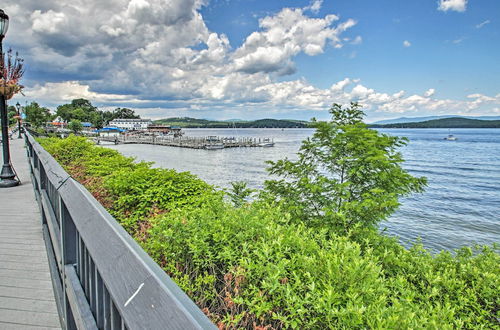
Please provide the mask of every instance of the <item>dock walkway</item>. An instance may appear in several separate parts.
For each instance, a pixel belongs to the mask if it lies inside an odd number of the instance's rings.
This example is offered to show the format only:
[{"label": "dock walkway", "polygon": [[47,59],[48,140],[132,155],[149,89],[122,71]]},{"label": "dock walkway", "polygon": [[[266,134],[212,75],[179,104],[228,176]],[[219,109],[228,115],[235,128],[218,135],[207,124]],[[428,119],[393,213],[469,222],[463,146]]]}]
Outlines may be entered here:
[{"label": "dock walkway", "polygon": [[22,184],[16,187],[0,189],[0,329],[60,329],[60,323],[53,291],[47,256],[43,237],[40,212],[35,198],[31,181],[24,140],[16,138],[10,141],[12,163],[20,178]]},{"label": "dock walkway", "polygon": [[125,136],[110,137],[94,137],[93,139],[96,143],[100,143],[102,141],[112,142],[116,144],[147,144],[198,149],[206,149],[210,150],[217,149],[243,147],[270,147],[274,146],[274,141],[270,138],[232,137],[220,137],[216,136],[200,137],[190,137],[184,136],[178,137],[170,136],[157,136],[153,135],[145,136]]}]

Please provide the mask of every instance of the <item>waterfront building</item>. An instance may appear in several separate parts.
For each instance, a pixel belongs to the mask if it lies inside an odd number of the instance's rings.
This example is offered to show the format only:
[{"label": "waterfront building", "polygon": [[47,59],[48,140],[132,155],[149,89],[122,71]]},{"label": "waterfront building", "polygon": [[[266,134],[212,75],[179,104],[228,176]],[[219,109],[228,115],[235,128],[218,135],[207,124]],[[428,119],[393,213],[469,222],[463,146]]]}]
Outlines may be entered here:
[{"label": "waterfront building", "polygon": [[170,126],[160,125],[156,125],[152,124],[154,125],[150,125],[147,127],[147,131],[153,133],[168,134],[171,132],[171,128]]},{"label": "waterfront building", "polygon": [[153,124],[153,122],[149,119],[123,119],[119,118],[113,120],[109,122],[109,126],[114,127],[115,127],[126,130],[147,130],[148,126]]},{"label": "waterfront building", "polygon": [[172,134],[176,136],[182,135],[181,131],[181,127],[177,126],[173,126],[159,125],[152,124],[147,127],[147,131],[150,133],[158,133],[164,135]]}]

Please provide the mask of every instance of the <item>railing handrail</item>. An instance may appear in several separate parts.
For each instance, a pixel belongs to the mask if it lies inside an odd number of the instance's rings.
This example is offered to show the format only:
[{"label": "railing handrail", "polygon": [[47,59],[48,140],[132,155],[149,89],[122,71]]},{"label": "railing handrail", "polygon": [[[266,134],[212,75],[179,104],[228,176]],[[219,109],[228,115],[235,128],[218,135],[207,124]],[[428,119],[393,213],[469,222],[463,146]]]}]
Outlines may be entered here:
[{"label": "railing handrail", "polygon": [[107,211],[82,185],[72,178],[50,154],[41,147],[30,134],[26,132],[26,142],[35,192],[41,210],[44,232],[51,270],[56,299],[63,327],[69,329],[75,328],[132,329],[215,329],[215,327],[203,313]]}]

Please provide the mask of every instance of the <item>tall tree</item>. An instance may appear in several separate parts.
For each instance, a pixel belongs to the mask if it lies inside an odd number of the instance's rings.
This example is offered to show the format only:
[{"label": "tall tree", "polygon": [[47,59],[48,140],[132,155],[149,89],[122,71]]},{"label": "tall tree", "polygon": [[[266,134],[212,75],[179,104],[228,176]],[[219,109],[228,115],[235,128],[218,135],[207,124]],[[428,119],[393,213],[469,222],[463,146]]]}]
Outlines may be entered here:
[{"label": "tall tree", "polygon": [[30,123],[34,128],[44,127],[45,123],[51,121],[55,116],[51,114],[49,109],[44,107],[40,107],[38,103],[32,102],[31,104],[27,105],[24,109],[26,116],[26,121]]},{"label": "tall tree", "polygon": [[64,121],[69,122],[73,120],[77,120],[81,122],[90,122],[94,126],[100,128],[103,124],[103,119],[102,112],[98,110],[98,108],[92,105],[90,101],[85,99],[73,99],[71,103],[58,106],[57,109],[56,114],[61,117]]},{"label": "tall tree", "polygon": [[126,119],[138,119],[141,117],[135,114],[134,110],[127,108],[116,108],[113,113],[113,119],[119,118]]},{"label": "tall tree", "polygon": [[270,161],[268,172],[281,178],[265,182],[266,189],[272,198],[279,200],[296,220],[305,221],[313,225],[326,225],[347,233],[354,226],[372,226],[389,216],[399,205],[398,198],[414,192],[422,192],[427,179],[413,177],[400,166],[403,160],[398,149],[407,143],[407,139],[387,135],[368,128],[362,121],[363,114],[358,103],[351,103],[351,107],[343,108],[338,104],[333,104],[330,110],[332,117],[331,122],[313,122],[316,130],[312,137],[303,141],[296,161],[285,159],[274,162]]}]

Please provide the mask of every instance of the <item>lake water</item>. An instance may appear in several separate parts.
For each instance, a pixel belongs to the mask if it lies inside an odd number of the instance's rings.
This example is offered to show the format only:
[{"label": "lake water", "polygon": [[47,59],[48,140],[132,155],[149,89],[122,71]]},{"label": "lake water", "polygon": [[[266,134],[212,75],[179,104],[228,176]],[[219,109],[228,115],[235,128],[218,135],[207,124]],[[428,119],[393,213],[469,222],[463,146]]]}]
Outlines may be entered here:
[{"label": "lake water", "polygon": [[[451,249],[472,245],[476,243],[489,245],[500,242],[500,129],[455,129],[451,132],[458,137],[458,141],[447,141],[442,139],[449,134],[447,129],[380,129],[383,133],[409,137],[410,143],[401,150],[406,161],[403,166],[415,176],[427,176],[428,186],[425,193],[411,196],[402,200],[402,205],[392,217],[381,225],[381,229],[385,229],[387,234],[398,236],[403,244],[408,244],[420,237],[424,245],[432,250]],[[227,136],[273,138],[276,146],[269,148],[240,148],[216,150],[203,150],[147,145],[125,145],[109,146],[127,156],[134,156],[139,160],[154,161],[156,166],[191,172],[206,181],[222,188],[228,187],[231,181],[246,181],[251,188],[261,188],[267,177],[265,161],[282,159],[288,157],[293,159],[302,141],[313,133],[312,129],[209,129],[185,129],[186,136],[206,136],[210,135]]]}]

